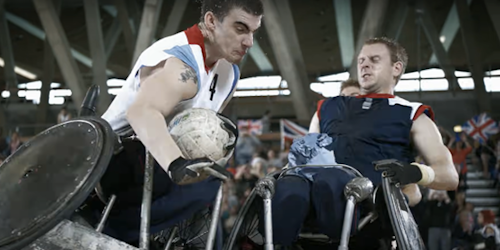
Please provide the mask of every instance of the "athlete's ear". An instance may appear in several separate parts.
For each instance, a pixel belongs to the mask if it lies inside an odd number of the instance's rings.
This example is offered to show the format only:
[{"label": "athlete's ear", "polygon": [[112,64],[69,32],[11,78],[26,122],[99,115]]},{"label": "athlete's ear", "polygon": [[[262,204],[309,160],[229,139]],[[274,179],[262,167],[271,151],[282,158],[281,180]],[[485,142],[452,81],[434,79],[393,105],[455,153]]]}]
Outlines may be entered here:
[{"label": "athlete's ear", "polygon": [[213,12],[209,11],[208,10],[205,14],[204,18],[204,22],[206,27],[209,31],[214,31],[216,26],[216,21],[217,19]]},{"label": "athlete's ear", "polygon": [[399,62],[394,63],[393,66],[393,77],[396,78],[402,74],[403,70],[403,63],[398,61]]}]

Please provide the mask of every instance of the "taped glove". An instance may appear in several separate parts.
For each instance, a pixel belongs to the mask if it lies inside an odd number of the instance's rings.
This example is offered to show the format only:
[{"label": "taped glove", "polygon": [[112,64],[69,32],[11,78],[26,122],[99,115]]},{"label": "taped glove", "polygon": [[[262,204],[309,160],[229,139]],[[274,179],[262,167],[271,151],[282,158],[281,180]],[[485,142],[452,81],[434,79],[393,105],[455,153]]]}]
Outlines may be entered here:
[{"label": "taped glove", "polygon": [[393,159],[384,160],[373,162],[375,166],[375,170],[379,171],[383,171],[383,177],[390,178],[391,182],[397,184],[401,185],[405,185],[414,183],[422,185],[427,185],[433,182],[435,175],[433,169],[427,166],[421,164],[415,163],[406,163]]}]

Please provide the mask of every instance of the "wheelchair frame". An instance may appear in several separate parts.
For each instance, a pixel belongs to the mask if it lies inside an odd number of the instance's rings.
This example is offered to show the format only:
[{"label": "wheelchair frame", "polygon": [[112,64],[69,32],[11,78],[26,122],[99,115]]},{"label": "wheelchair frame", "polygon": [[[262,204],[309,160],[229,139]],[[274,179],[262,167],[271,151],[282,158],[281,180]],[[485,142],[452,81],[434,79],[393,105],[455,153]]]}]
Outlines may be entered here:
[{"label": "wheelchair frame", "polygon": [[[150,222],[153,181],[154,159],[150,152],[146,148],[145,172],[143,190],[143,197],[141,207],[140,235],[139,240],[139,248],[134,247],[101,233],[111,210],[116,200],[116,195],[111,195],[108,200],[103,195],[98,185],[95,189],[95,191],[100,200],[106,204],[101,216],[101,218],[95,229],[79,224],[67,219],[64,220],[43,236],[39,238],[23,249],[28,250],[61,250],[70,249],[93,250],[107,249],[112,250],[116,249],[129,250],[148,250],[150,246],[151,235],[150,234]],[[207,243],[205,247],[206,250],[212,250],[214,246],[218,223],[220,218],[220,212],[223,196],[223,184],[222,180],[212,210],[210,225],[208,232]],[[96,105],[98,98],[100,89],[97,85],[93,85],[88,90],[80,110],[79,117],[91,116],[95,116],[96,110]],[[178,227],[176,226],[171,229],[165,250],[170,249],[178,232]],[[118,137],[118,138],[116,146],[122,144]],[[135,140],[136,137],[125,138]]]},{"label": "wheelchair frame", "polygon": [[[396,214],[394,216],[390,216],[392,227],[395,233],[398,249],[405,250],[413,249],[424,250],[425,246],[422,241],[415,223],[406,202],[404,206],[399,201],[404,198],[398,186],[391,183],[388,178],[383,177],[381,186],[383,187],[385,202],[391,204],[388,212]],[[344,191],[347,201],[342,233],[338,250],[347,250],[351,227],[352,215],[355,204],[367,199],[371,196],[371,202],[375,205],[376,194],[379,187],[376,187],[374,192],[372,187],[367,187],[371,182],[368,183],[359,171],[347,165],[341,164],[333,165],[303,165],[285,169],[277,173],[271,174],[267,176],[276,180],[290,170],[303,167],[332,167],[346,169],[354,173],[355,177],[351,182],[347,184]],[[229,250],[235,249],[237,242],[238,231],[241,230],[246,216],[258,195],[263,198],[264,220],[264,228],[263,245],[265,250],[273,250],[274,246],[272,240],[272,231],[271,200],[273,191],[269,189],[269,184],[264,182],[259,182],[254,189],[238,215],[238,217],[224,249]],[[378,215],[375,211],[371,211],[364,217],[360,220],[357,230],[361,230],[369,223],[377,219]],[[329,239],[326,235],[320,234],[311,234],[306,238],[314,238]],[[347,190],[349,185],[353,188],[360,188],[363,192],[354,193]],[[394,210],[399,209],[404,210],[407,214],[406,219]],[[409,233],[404,230],[408,228],[412,229]],[[255,217],[252,217],[252,225]],[[305,235],[301,233],[299,237]],[[370,190],[369,194],[365,193]],[[403,226],[400,224],[407,223]],[[365,180],[360,182],[362,178]]]}]

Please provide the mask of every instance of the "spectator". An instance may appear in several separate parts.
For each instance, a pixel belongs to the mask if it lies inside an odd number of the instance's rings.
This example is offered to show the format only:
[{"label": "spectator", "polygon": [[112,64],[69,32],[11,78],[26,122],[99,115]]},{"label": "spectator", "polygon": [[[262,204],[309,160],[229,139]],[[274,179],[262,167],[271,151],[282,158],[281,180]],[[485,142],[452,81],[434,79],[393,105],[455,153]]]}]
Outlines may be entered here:
[{"label": "spectator", "polygon": [[63,106],[60,111],[57,117],[57,122],[58,124],[69,120],[72,118],[70,113],[68,112],[66,107],[64,106]]},{"label": "spectator", "polygon": [[4,153],[5,156],[9,156],[17,150],[22,144],[21,140],[18,133],[17,132],[13,132],[11,135],[9,143],[7,148]]},{"label": "spectator", "polygon": [[251,166],[251,173],[259,178],[260,178],[264,177],[267,173],[268,164],[267,163],[266,156],[263,152],[259,151],[261,152],[255,152],[252,159],[250,164]]},{"label": "spectator", "polygon": [[427,210],[427,218],[428,222],[427,224],[429,228],[428,233],[428,246],[429,250],[446,250],[451,249],[451,230],[453,221],[452,210],[452,204],[450,199],[448,196],[446,191],[433,191],[429,198]]},{"label": "spectator", "polygon": [[282,160],[276,157],[276,154],[274,150],[270,149],[267,153],[267,163],[268,169],[267,173],[275,172],[283,167],[283,163]]},{"label": "spectator", "polygon": [[478,215],[477,221],[480,226],[479,232],[484,240],[486,247],[485,249],[491,250],[495,250],[500,244],[500,231],[495,224],[495,214],[490,210],[482,210]]},{"label": "spectator", "polygon": [[252,190],[254,188],[255,184],[259,178],[258,176],[254,175],[251,171],[251,166],[248,164],[244,164],[237,167],[235,176],[236,188],[236,194],[239,198],[243,198],[248,190]]},{"label": "spectator", "polygon": [[461,133],[458,141],[453,137],[452,136],[451,139],[448,144],[448,147],[452,155],[453,159],[453,161],[456,167],[458,172],[462,175],[463,175],[467,172],[466,157],[471,153],[473,149],[469,143],[465,133]]},{"label": "spectator", "polygon": [[247,164],[251,161],[253,156],[256,151],[256,150],[261,144],[260,140],[256,137],[243,130],[242,132],[241,130],[241,135],[238,139],[235,151],[236,151],[236,164],[239,165]]},{"label": "spectator", "polygon": [[483,169],[483,174],[485,178],[492,178],[496,177],[496,170],[495,168],[497,160],[495,152],[495,143],[490,139],[484,144],[480,144],[476,150],[476,158],[477,156],[480,160],[480,164],[482,171]]},{"label": "spectator", "polygon": [[261,117],[262,125],[262,133],[270,133],[271,117],[271,112],[270,110],[266,110],[262,118]]},{"label": "spectator", "polygon": [[469,212],[464,210],[459,213],[458,222],[455,226],[452,234],[454,249],[466,250],[467,249],[473,249],[474,244],[473,229],[474,228],[473,221]]}]

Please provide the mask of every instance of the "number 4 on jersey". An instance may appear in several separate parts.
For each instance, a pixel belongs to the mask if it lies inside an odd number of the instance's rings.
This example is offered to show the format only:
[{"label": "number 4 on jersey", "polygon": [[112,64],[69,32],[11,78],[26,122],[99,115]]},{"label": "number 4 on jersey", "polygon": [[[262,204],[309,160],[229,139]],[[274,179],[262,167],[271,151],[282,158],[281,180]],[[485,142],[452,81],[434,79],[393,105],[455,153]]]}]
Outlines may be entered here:
[{"label": "number 4 on jersey", "polygon": [[213,97],[216,91],[217,80],[218,78],[218,74],[215,74],[213,79],[211,83],[209,91],[211,92],[210,99],[210,101],[213,101]]}]

